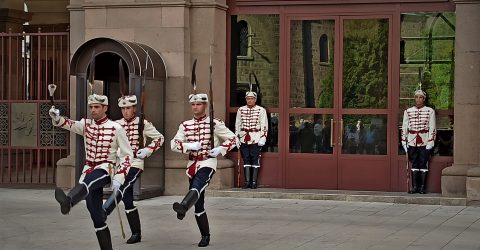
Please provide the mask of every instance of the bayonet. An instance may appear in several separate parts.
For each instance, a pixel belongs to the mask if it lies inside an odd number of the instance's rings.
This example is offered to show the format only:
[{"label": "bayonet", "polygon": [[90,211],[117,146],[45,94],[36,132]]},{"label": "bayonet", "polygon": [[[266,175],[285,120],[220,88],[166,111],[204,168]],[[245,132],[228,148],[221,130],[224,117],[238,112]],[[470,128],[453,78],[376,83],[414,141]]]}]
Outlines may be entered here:
[{"label": "bayonet", "polygon": [[214,142],[214,114],[213,95],[213,86],[212,75],[213,71],[212,62],[212,48],[213,46],[211,44],[210,49],[209,68],[209,88],[210,102],[209,106],[210,126],[210,131],[211,135],[210,142],[211,149],[213,149],[215,147]]}]

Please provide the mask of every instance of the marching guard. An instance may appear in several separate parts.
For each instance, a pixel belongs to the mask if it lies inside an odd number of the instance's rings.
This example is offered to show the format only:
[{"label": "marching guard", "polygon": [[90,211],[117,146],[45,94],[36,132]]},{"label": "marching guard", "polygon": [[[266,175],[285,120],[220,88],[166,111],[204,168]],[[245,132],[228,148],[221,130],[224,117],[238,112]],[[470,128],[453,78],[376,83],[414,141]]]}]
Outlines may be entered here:
[{"label": "marching guard", "polygon": [[245,183],[243,187],[244,189],[248,188],[257,189],[257,178],[260,165],[260,160],[261,148],[265,145],[268,131],[268,123],[266,109],[256,104],[257,98],[257,93],[252,90],[252,86],[250,83],[250,91],[246,92],[246,99],[247,105],[240,107],[237,112],[235,127],[235,133],[239,139],[240,145],[239,149],[241,153],[244,163],[244,167]]},{"label": "marching guard", "polygon": [[428,163],[430,152],[433,149],[436,136],[436,125],[435,112],[432,108],[425,106],[425,101],[427,97],[425,92],[421,90],[417,90],[415,93],[415,106],[412,107],[405,110],[403,117],[402,132],[402,145],[412,165],[411,169],[412,183],[412,188],[408,193],[416,193],[425,194],[426,192],[425,184],[428,170]]},{"label": "marching guard", "polygon": [[[135,156],[132,165],[125,178],[125,182],[120,187],[117,192],[112,194],[103,205],[103,208],[108,216],[112,213],[117,203],[122,200],[125,206],[125,211],[132,234],[132,236],[127,240],[126,244],[133,244],[141,241],[141,227],[138,209],[133,202],[133,185],[144,170],[144,159],[148,157],[162,146],[164,141],[163,135],[159,133],[152,123],[144,119],[143,128],[143,138],[147,137],[152,139],[152,141],[148,146],[140,145],[141,142],[146,140],[140,140],[140,117],[136,117],[136,111],[137,99],[135,95],[129,95],[120,97],[117,104],[121,109],[123,117],[122,119],[115,121],[118,123],[125,129],[130,145]],[[118,198],[116,203],[114,199],[115,195]]]},{"label": "marching guard", "polygon": [[[191,94],[189,97],[194,118],[181,123],[175,136],[171,141],[171,147],[172,151],[184,153],[189,155],[189,161],[187,167],[186,173],[189,178],[189,191],[180,203],[176,202],[172,206],[177,215],[177,219],[182,220],[185,216],[186,212],[195,204],[195,218],[201,234],[201,240],[198,244],[199,247],[205,247],[209,245],[210,239],[210,233],[207,215],[204,207],[205,191],[216,170],[217,165],[217,161],[216,157],[220,154],[224,155],[236,145],[236,138],[234,133],[229,130],[221,120],[213,119],[214,124],[209,123],[212,121],[205,113],[208,102],[208,95],[199,93],[200,94]],[[211,148],[211,141],[212,132],[213,132],[215,148]],[[214,125],[214,130],[209,129],[211,125]]]},{"label": "marching guard", "polygon": [[133,157],[133,153],[130,147],[126,133],[122,126],[115,122],[108,119],[106,113],[108,106],[108,96],[93,94],[88,97],[88,104],[92,119],[83,119],[76,121],[60,116],[60,111],[53,106],[48,112],[51,117],[54,125],[68,130],[74,133],[84,136],[84,140],[86,159],[85,165],[78,183],[67,195],[59,188],[55,188],[55,197],[60,205],[62,214],[68,214],[72,207],[84,199],[93,222],[99,244],[102,250],[108,250],[112,249],[111,237],[109,229],[106,223],[106,217],[102,208],[103,198],[103,187],[112,182],[112,187],[115,191],[123,184],[126,177],[132,164]]}]

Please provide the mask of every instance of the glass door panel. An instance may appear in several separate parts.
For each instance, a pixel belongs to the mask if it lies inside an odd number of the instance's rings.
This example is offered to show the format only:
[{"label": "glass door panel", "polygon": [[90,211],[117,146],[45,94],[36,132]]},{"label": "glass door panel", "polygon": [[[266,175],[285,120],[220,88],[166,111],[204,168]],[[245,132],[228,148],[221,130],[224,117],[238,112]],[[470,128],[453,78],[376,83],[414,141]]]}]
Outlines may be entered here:
[{"label": "glass door panel", "polygon": [[343,115],[341,120],[342,132],[342,154],[376,155],[387,155],[387,115]]},{"label": "glass door panel", "polygon": [[388,60],[389,24],[388,19],[348,19],[343,21],[343,70],[342,93],[342,107],[354,109],[386,109],[388,106]]},{"label": "glass door panel", "polygon": [[388,144],[389,104],[389,84],[390,74],[389,70],[390,60],[389,54],[390,28],[389,18],[379,17],[346,17],[341,19],[342,34],[341,57],[340,102],[339,113],[340,121],[338,142],[342,145],[338,157],[338,189],[369,190],[382,190],[386,191],[390,189],[390,162]]},{"label": "glass door panel", "polygon": [[290,108],[333,108],[334,96],[334,56],[335,34],[335,20],[292,20],[290,27],[290,94]]},{"label": "glass door panel", "polygon": [[333,114],[291,114],[289,120],[289,153],[304,153],[327,154],[333,154],[333,137],[331,137],[333,130]]},{"label": "glass door panel", "polygon": [[289,145],[286,154],[286,188],[307,188],[338,189],[337,162],[334,137],[336,110],[339,106],[334,103],[339,98],[335,96],[336,82],[336,54],[335,49],[338,32],[338,18],[324,18],[320,17],[316,20],[289,20],[289,42],[287,46],[289,66],[287,77],[288,84],[287,88],[288,104],[286,108],[288,116],[288,129],[287,140]]}]

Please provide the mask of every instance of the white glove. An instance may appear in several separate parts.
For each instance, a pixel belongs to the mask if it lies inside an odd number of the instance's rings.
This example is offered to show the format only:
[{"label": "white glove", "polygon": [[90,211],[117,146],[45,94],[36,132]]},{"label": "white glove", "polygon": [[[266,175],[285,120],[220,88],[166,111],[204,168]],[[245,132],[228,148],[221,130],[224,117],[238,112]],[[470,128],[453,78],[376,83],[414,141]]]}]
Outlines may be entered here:
[{"label": "white glove", "polygon": [[432,145],[426,145],[426,150],[430,150],[434,147]]},{"label": "white glove", "polygon": [[238,149],[240,148],[241,144],[240,138],[237,134],[236,139],[236,145]]},{"label": "white glove", "polygon": [[50,110],[49,109],[49,114],[53,121],[58,122],[60,119],[60,111],[53,106],[52,106]]},{"label": "white glove", "polygon": [[213,148],[213,149],[209,151],[209,155],[212,157],[217,157],[220,153],[221,155],[221,151],[220,147],[217,147]]},{"label": "white glove", "polygon": [[152,153],[152,151],[150,149],[146,148],[141,148],[143,149],[139,149],[136,154],[137,158],[142,159],[149,157]]},{"label": "white glove", "polygon": [[202,147],[201,143],[199,142],[193,142],[191,143],[183,143],[183,145],[187,150],[196,151],[200,150]]},{"label": "white glove", "polygon": [[402,144],[403,148],[405,151],[406,152],[408,152],[408,145],[406,144]]},{"label": "white glove", "polygon": [[111,187],[113,190],[113,191],[117,191],[120,187],[122,185],[118,180],[114,179],[112,182]]},{"label": "white glove", "polygon": [[263,146],[265,145],[266,141],[265,137],[261,137],[263,138],[260,138],[258,142],[258,146],[262,147]]}]

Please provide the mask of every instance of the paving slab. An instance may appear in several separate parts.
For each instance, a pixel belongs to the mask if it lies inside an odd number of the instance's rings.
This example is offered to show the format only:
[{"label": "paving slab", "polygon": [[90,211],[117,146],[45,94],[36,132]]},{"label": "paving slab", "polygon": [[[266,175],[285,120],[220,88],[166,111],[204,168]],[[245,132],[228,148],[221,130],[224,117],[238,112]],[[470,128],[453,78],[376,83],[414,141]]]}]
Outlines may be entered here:
[{"label": "paving slab", "polygon": [[440,193],[417,194],[410,194],[403,192],[389,192],[367,191],[333,190],[294,189],[263,188],[252,190],[247,190],[236,188],[231,189],[213,190],[208,190],[207,193],[209,196],[220,197],[253,198],[287,199],[316,200],[348,201],[355,202],[380,202],[389,203],[412,204],[439,205],[444,205],[459,206],[466,205],[467,201],[465,197],[443,197]]},{"label": "paving slab", "polygon": [[[354,201],[288,199],[217,197],[206,196],[206,206],[211,226],[212,241],[208,249],[239,250],[330,249],[480,249],[480,207],[410,204],[400,204],[392,202]],[[98,245],[90,218],[84,202],[78,203],[67,216],[60,214],[58,205],[54,199],[53,190],[41,190],[0,188],[0,249],[12,250],[23,249],[34,249],[47,250],[66,249],[71,250],[98,249]],[[193,214],[189,212],[184,220],[178,221],[172,209],[172,203],[183,198],[178,196],[164,196],[137,202],[142,220],[142,243],[127,245],[122,237],[116,213],[109,217],[107,222],[111,230],[114,249],[199,249],[196,245],[200,237]],[[122,212],[127,238],[130,234],[125,216]]]}]

